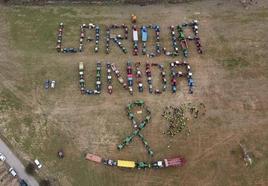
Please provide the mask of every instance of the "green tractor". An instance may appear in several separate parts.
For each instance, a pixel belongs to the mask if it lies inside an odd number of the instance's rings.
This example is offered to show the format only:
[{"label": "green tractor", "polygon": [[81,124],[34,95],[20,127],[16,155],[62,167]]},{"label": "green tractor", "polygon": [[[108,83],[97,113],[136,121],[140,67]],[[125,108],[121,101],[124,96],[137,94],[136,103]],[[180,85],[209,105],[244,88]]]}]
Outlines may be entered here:
[{"label": "green tractor", "polygon": [[145,127],[147,123],[147,122],[144,121],[140,123],[139,128],[140,130],[144,128],[145,128]]},{"label": "green tractor", "polygon": [[153,156],[154,154],[154,152],[150,149],[147,150],[147,151],[150,156]]},{"label": "green tractor", "polygon": [[130,110],[134,108],[132,107],[136,106],[132,103],[127,105],[127,109]]},{"label": "green tractor", "polygon": [[142,100],[137,100],[133,103],[136,104],[138,106],[140,106],[144,105],[144,101]]},{"label": "green tractor", "polygon": [[120,150],[124,148],[124,145],[123,144],[119,144],[117,147],[118,150]]},{"label": "green tractor", "polygon": [[148,123],[150,121],[151,117],[149,114],[147,117],[146,115],[145,122]]},{"label": "green tractor", "polygon": [[183,32],[181,32],[183,31],[179,32],[179,38],[180,40],[184,40],[185,38],[185,36]]},{"label": "green tractor", "polygon": [[151,165],[145,162],[138,162],[137,164],[136,162],[136,167],[139,169],[144,169],[152,167],[151,166]]},{"label": "green tractor", "polygon": [[131,120],[133,120],[134,116],[135,115],[131,112],[128,112],[128,118]]}]

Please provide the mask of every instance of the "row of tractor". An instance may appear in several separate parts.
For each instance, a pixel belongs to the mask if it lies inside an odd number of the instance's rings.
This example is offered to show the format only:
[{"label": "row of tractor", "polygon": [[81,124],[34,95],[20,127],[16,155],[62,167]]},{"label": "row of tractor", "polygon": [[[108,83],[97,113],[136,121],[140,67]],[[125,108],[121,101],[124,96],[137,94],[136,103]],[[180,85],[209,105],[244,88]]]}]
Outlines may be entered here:
[{"label": "row of tractor", "polygon": [[124,39],[122,38],[127,39],[128,39],[128,29],[127,25],[123,24],[121,25],[113,24],[108,28],[111,29],[119,29],[120,28],[124,30],[124,37],[120,35],[116,35],[121,39]]},{"label": "row of tractor", "polygon": [[76,53],[78,51],[77,48],[62,48],[63,36],[64,24],[62,21],[59,25],[58,33],[57,38],[57,42],[56,49],[58,52],[69,53]]},{"label": "row of tractor", "polygon": [[135,25],[132,26],[133,38],[133,55],[138,55],[138,51],[139,53],[138,48],[138,33],[137,26]]},{"label": "row of tractor", "polygon": [[[165,74],[164,68],[162,64],[152,63],[153,64],[146,63],[146,71],[147,81],[149,85],[149,93],[153,93],[154,92],[156,94],[160,94],[165,91],[166,91],[167,85],[166,72]],[[153,91],[153,87],[152,76],[151,67],[155,67],[154,66],[158,67],[160,71],[161,79],[162,77],[162,90],[159,89],[155,89],[155,91]]]},{"label": "row of tractor", "polygon": [[61,52],[62,45],[62,41],[63,35],[64,24],[61,22],[59,25],[59,27],[57,37],[57,43],[56,48],[58,52]]},{"label": "row of tractor", "polygon": [[99,26],[96,26],[95,29],[95,47],[94,51],[97,53],[99,49],[99,42],[100,34],[100,30]]},{"label": "row of tractor", "polygon": [[78,68],[79,72],[79,82],[81,94],[82,93],[86,92],[85,91],[85,80],[84,75],[85,77],[84,71],[85,71],[83,62],[80,62],[79,65],[79,70]]},{"label": "row of tractor", "polygon": [[[160,41],[160,26],[158,25],[151,25],[151,24],[147,26],[143,25],[141,28],[141,32],[142,48],[142,53],[144,56],[146,53],[149,58],[150,57],[156,57],[154,56],[159,55],[161,54]],[[146,43],[148,40],[148,29],[153,29],[155,32],[155,37],[156,41],[155,46],[155,52],[151,52],[147,54],[147,52]]]},{"label": "row of tractor", "polygon": [[128,88],[130,93],[133,94],[133,73],[132,64],[129,60],[127,63],[127,80]]},{"label": "row of tractor", "polygon": [[185,36],[183,29],[180,25],[178,27],[177,25],[177,30],[179,34],[178,38],[180,42],[180,45],[182,49],[184,57],[186,57],[187,59],[188,55],[188,46]]},{"label": "row of tractor", "polygon": [[155,66],[159,68],[161,77],[162,85],[162,90],[157,89],[154,91],[156,94],[160,94],[165,91],[166,91],[167,85],[167,83],[166,74],[164,70],[164,66],[162,64],[152,63],[151,66]]},{"label": "row of tractor", "polygon": [[202,54],[203,52],[201,47],[201,43],[199,35],[199,29],[198,22],[197,20],[193,20],[192,22],[182,24],[181,26],[177,26],[181,28],[181,29],[187,27],[191,27],[194,34],[194,36],[188,36],[187,39],[190,40],[194,40],[195,42],[196,47],[199,54]]},{"label": "row of tractor", "polygon": [[[122,143],[117,146],[118,151],[119,150],[122,150],[125,146],[131,143],[134,137],[136,137],[136,136],[140,138],[144,146],[147,151],[147,152],[151,157],[154,154],[152,150],[148,144],[144,137],[140,132],[144,129],[151,119],[151,113],[149,109],[145,105],[143,100],[137,100],[127,105],[127,113],[128,117],[131,121],[134,131],[122,141]],[[139,124],[136,120],[137,119],[132,111],[134,107],[136,107],[140,108],[140,111],[136,113],[138,114],[142,114],[143,110],[147,113],[146,114],[144,121],[143,119]]]},{"label": "row of tractor", "polygon": [[109,63],[107,63],[106,67],[107,65],[107,90],[109,94],[112,94],[113,87],[112,86],[112,71],[111,64]]},{"label": "row of tractor", "polygon": [[[110,40],[112,39],[117,46],[121,49],[123,53],[127,53],[127,50],[123,45],[121,40],[126,39],[128,39],[128,27],[124,24],[121,25],[113,24],[107,28],[106,31],[106,53],[108,54],[110,51]],[[124,30],[124,37],[119,34],[111,36],[111,30],[117,29],[121,29],[120,28]]]},{"label": "row of tractor", "polygon": [[149,93],[153,93],[153,87],[152,78],[151,65],[148,63],[146,63],[146,67],[145,71],[147,79],[148,84],[149,86],[148,85],[149,91]]},{"label": "row of tractor", "polygon": [[[112,77],[113,71],[116,76],[119,82],[119,83],[123,85],[124,89],[128,90],[131,95],[133,95],[134,76],[137,79],[138,89],[139,92],[143,92],[144,89],[142,81],[142,73],[140,68],[141,64],[140,62],[135,63],[135,73],[133,70],[132,63],[128,60],[126,69],[127,75],[127,82],[125,82],[123,77],[121,76],[120,72],[114,63],[111,64],[109,63],[106,64],[107,70],[107,84],[108,94],[112,94],[113,90],[112,81]],[[149,93],[161,94],[162,92],[166,91],[167,87],[167,82],[166,73],[162,64],[154,63],[145,63],[145,72],[147,79]],[[191,68],[188,62],[184,61],[182,62],[176,61],[170,63],[171,75],[171,89],[174,94],[177,90],[177,79],[186,76],[189,88],[189,93],[193,94],[194,81],[192,75]],[[101,94],[101,63],[99,62],[97,63],[96,78],[96,85],[94,90],[85,88],[84,65],[81,61],[79,64],[79,78],[80,90],[82,94],[91,95]],[[161,80],[162,84],[162,88],[153,90],[152,67],[157,67],[160,71]],[[177,71],[175,67],[185,67],[186,72]]]},{"label": "row of tractor", "polygon": [[194,40],[195,40],[195,44],[197,48],[198,53],[202,54],[203,52],[201,47],[201,43],[199,35],[199,33],[198,29],[199,29],[198,25],[198,21],[196,20],[195,20],[191,23],[193,31],[195,35]]},{"label": "row of tractor", "polygon": [[146,43],[148,40],[148,30],[146,26],[142,26],[141,29],[141,36],[142,40],[141,38],[142,42],[142,54],[145,55],[147,51],[146,47]]},{"label": "row of tractor", "polygon": [[99,93],[101,90],[101,63],[99,62],[97,62],[96,77],[96,89]]},{"label": "row of tractor", "polygon": [[114,37],[113,40],[117,45],[123,52],[124,53],[126,54],[127,52],[127,50],[123,45],[121,41],[120,42],[118,37]]},{"label": "row of tractor", "polygon": [[[144,26],[144,25],[140,28],[142,45],[142,53],[143,55],[147,54],[148,57],[154,57],[160,55],[162,50],[166,56],[179,56],[179,47],[177,41],[179,41],[183,52],[184,57],[188,57],[188,47],[187,40],[194,40],[198,53],[202,54],[201,42],[200,42],[198,20],[194,20],[191,22],[182,24],[177,26],[178,38],[176,36],[175,30],[175,26],[170,26],[170,31],[173,51],[169,52],[166,48],[160,48],[160,25],[152,25]],[[83,52],[85,43],[84,42],[86,29],[95,29],[95,46],[94,50],[96,54],[99,50],[100,32],[100,27],[91,23],[87,24],[82,24],[80,27],[80,40],[79,48],[62,48],[63,34],[64,24],[61,22],[59,26],[57,38],[57,44],[56,48],[58,52],[69,53]],[[124,24],[120,25],[113,24],[107,28],[106,33],[106,53],[109,54],[110,52],[110,39],[121,49],[123,53],[127,53],[127,48],[122,45],[122,39],[128,39],[128,26]],[[147,40],[148,42],[148,29],[154,29],[156,41],[155,46],[155,52],[147,52],[146,45]],[[139,53],[138,45],[139,39],[138,27],[134,24],[132,27],[133,53],[133,55],[138,55]],[[187,27],[187,26],[191,27],[195,36],[190,36],[186,37],[183,28]],[[111,29],[124,29],[124,36],[119,34],[111,36]],[[87,41],[93,41],[93,38],[87,36]]]},{"label": "row of tractor", "polygon": [[109,54],[110,52],[110,30],[108,27],[106,30],[106,54]]},{"label": "row of tractor", "polygon": [[84,66],[83,62],[80,62],[79,65],[79,80],[80,90],[82,94],[91,95],[93,95],[100,94],[101,90],[101,63],[98,62],[97,64],[96,73],[96,82],[95,86],[96,86],[94,90],[90,89],[86,89],[85,83],[85,79]]},{"label": "row of tractor", "polygon": [[126,84],[123,78],[120,73],[120,72],[114,63],[112,63],[111,66],[112,70],[115,74],[117,78],[119,83],[123,85],[124,89],[128,90],[131,95],[133,94],[133,89],[132,87],[128,87],[127,82]]},{"label": "row of tractor", "polygon": [[[184,61],[183,62],[177,61],[174,62],[171,62],[170,65],[171,70],[171,74],[172,80],[171,78],[172,91],[174,94],[177,90],[177,78],[184,77],[186,77],[188,81],[189,93],[192,94],[193,92],[194,80],[193,82],[191,68],[188,62]],[[178,71],[175,70],[176,67],[184,67],[186,68],[186,72]]]},{"label": "row of tractor", "polygon": [[139,92],[143,92],[143,88],[142,77],[142,73],[140,68],[141,64],[140,62],[136,62],[135,64],[135,68],[136,72],[135,74],[137,81],[138,86],[138,90]]},{"label": "row of tractor", "polygon": [[152,168],[155,169],[173,167],[182,167],[186,162],[186,161],[183,157],[179,156],[172,158],[167,158],[162,160],[154,161],[150,163],[142,162],[144,161],[140,161],[134,162],[136,161],[120,160],[105,159],[93,154],[88,153],[85,155],[85,159],[89,161],[92,161],[97,163],[102,164],[109,166],[122,168],[126,168],[135,169],[133,168],[140,169]]},{"label": "row of tractor", "polygon": [[84,23],[81,27],[80,25],[80,35],[79,46],[79,50],[78,48],[79,52],[82,52],[84,48],[83,49],[84,44],[83,44],[85,36],[85,29],[86,25]]},{"label": "row of tractor", "polygon": [[[91,30],[91,29],[95,29],[95,46],[94,51],[97,53],[99,49],[99,42],[100,34],[100,30],[99,26],[95,25],[91,23],[87,24],[82,24],[80,27],[80,38],[79,43],[80,41],[79,48],[79,52],[82,52],[84,49],[84,40],[86,36],[86,29]],[[87,38],[87,41],[93,41],[93,40],[89,35]]]},{"label": "row of tractor", "polygon": [[159,55],[161,54],[160,41],[160,26],[158,25],[154,25],[153,28],[155,31],[156,36],[155,34],[156,38],[156,45],[155,46],[156,54]]},{"label": "row of tractor", "polygon": [[172,44],[173,50],[172,52],[166,52],[166,55],[174,56],[178,56],[179,54],[179,48],[177,42],[177,40],[175,32],[175,28],[172,24],[172,26],[170,26],[170,31]]}]

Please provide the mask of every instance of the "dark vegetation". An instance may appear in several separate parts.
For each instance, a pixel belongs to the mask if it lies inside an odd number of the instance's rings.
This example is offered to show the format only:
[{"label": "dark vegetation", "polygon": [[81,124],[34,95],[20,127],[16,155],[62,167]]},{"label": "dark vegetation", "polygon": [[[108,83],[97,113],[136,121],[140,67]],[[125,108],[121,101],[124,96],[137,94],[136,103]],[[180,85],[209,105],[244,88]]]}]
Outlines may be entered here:
[{"label": "dark vegetation", "polygon": [[49,180],[43,179],[45,180],[41,180],[39,184],[41,185],[39,186],[51,186],[51,184]]},{"label": "dark vegetation", "polygon": [[34,174],[35,170],[35,165],[31,162],[29,162],[26,167],[25,170],[27,174],[32,175]]}]

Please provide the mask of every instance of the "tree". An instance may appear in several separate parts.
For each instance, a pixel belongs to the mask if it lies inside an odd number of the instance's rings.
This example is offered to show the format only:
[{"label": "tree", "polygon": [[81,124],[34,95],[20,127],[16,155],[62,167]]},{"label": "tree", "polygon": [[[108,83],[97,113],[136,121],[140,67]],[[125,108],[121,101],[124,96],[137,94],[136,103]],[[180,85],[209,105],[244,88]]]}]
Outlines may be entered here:
[{"label": "tree", "polygon": [[26,173],[32,175],[33,175],[35,171],[35,165],[31,162],[29,162],[25,169]]}]

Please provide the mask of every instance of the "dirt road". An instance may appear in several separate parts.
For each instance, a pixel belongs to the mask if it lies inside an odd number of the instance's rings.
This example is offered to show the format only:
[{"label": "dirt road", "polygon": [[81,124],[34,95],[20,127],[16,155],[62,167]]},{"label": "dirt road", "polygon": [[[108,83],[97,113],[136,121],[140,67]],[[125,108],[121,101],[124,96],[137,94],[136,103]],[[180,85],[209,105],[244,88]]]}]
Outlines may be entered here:
[{"label": "dirt road", "polygon": [[8,147],[0,138],[0,152],[4,154],[6,157],[7,158],[6,161],[9,166],[14,168],[14,169],[17,173],[20,179],[24,179],[28,184],[28,185],[33,186],[37,186],[39,185],[37,181],[33,177],[28,175],[25,171],[25,167],[24,166],[21,162],[16,156]]}]

